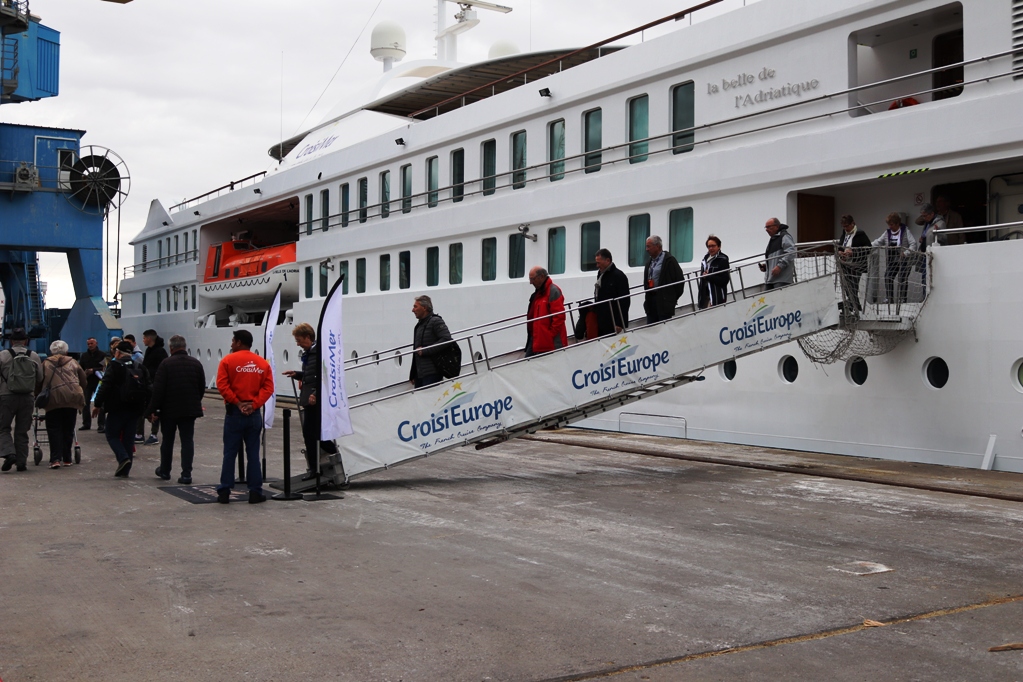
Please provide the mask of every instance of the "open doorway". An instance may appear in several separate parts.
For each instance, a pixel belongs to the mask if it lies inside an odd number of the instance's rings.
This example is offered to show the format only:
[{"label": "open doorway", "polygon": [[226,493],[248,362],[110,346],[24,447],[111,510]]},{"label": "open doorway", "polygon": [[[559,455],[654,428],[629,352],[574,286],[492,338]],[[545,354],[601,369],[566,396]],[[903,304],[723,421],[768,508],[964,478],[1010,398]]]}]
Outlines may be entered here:
[{"label": "open doorway", "polygon": [[[947,203],[948,209],[948,216],[952,216],[953,220],[947,220],[950,228],[957,224],[956,216],[961,217],[963,227],[984,226],[988,221],[988,194],[986,180],[979,179],[933,186],[931,190],[931,202],[941,211]],[[987,232],[973,232],[960,235],[949,235],[949,244],[975,243],[987,241],[988,237]]]},{"label": "open doorway", "polygon": [[801,192],[797,194],[796,240],[801,243],[834,240],[836,236],[835,201],[834,196],[819,195]]}]

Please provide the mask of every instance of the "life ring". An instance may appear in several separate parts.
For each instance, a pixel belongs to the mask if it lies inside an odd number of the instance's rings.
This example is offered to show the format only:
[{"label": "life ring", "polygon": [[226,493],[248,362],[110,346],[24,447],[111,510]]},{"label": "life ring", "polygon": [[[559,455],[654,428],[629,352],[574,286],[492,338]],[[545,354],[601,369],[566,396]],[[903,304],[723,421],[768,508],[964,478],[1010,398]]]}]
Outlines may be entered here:
[{"label": "life ring", "polygon": [[905,97],[907,98],[898,99],[892,102],[887,110],[892,110],[906,107],[911,106],[918,105],[919,101],[912,97]]}]

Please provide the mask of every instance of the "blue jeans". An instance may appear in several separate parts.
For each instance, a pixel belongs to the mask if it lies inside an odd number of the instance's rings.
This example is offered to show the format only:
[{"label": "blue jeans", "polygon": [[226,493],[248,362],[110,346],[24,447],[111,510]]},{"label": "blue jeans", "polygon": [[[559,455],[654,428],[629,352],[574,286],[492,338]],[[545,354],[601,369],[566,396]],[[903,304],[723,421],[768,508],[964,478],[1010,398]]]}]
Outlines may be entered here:
[{"label": "blue jeans", "polygon": [[257,410],[248,416],[243,415],[233,404],[228,409],[225,419],[223,435],[224,449],[221,480],[216,490],[233,489],[235,480],[235,462],[243,442],[247,459],[246,479],[249,490],[253,492],[260,492],[262,488],[262,474],[259,457],[261,436],[263,424],[261,413]]},{"label": "blue jeans", "polygon": [[133,457],[135,430],[135,425],[141,413],[135,411],[118,411],[107,413],[105,428],[105,435],[108,443],[114,453],[118,464]]}]

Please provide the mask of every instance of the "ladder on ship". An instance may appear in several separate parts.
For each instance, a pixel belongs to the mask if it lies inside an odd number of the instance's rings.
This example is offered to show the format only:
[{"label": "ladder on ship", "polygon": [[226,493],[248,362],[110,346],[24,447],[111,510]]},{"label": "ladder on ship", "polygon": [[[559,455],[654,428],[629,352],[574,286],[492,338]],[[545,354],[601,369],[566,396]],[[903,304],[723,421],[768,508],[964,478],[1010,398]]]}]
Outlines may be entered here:
[{"label": "ladder on ship", "polygon": [[[459,377],[413,391],[407,382],[357,393],[349,397],[353,434],[338,440],[340,465],[323,467],[327,481],[340,485],[356,477],[458,447],[475,444],[477,449],[550,427],[562,427],[701,379],[707,368],[781,344],[798,341],[818,363],[834,361],[858,338],[857,353],[870,354],[862,345],[878,336],[896,341],[875,343],[875,354],[886,352],[912,329],[926,294],[924,281],[915,282],[902,303],[884,300],[883,269],[856,281],[858,306],[850,304],[851,284],[837,256],[819,251],[833,242],[798,245],[795,284],[765,291],[757,257],[735,263],[730,271],[731,283],[726,303],[697,311],[695,304],[699,273],[687,275],[683,304],[672,319],[649,325],[641,318],[617,335],[569,343],[568,347],[526,358],[521,350],[491,354],[488,349],[511,346],[525,338],[525,316],[482,325],[452,334],[467,360]],[[578,312],[591,302],[587,301],[566,305],[566,324],[570,335]],[[380,353],[389,361],[412,354],[410,346]],[[640,288],[631,293],[632,309],[640,309],[645,292]],[[346,362],[346,383],[352,387],[358,365]],[[830,343],[830,359],[821,355]],[[808,346],[802,342],[816,338],[817,342]]]}]

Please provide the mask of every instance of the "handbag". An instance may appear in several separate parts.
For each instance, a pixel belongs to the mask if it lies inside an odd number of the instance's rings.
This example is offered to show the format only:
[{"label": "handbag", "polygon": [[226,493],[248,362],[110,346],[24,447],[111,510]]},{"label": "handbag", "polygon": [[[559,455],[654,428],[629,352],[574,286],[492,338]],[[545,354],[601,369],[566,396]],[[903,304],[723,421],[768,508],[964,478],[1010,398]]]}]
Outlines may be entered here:
[{"label": "handbag", "polygon": [[61,366],[55,362],[50,376],[45,385],[35,399],[35,407],[39,409],[46,409],[50,399],[50,386],[57,371]]},{"label": "handbag", "polygon": [[461,371],[461,350],[457,343],[453,341],[443,348],[441,352],[434,356],[433,362],[444,378],[448,379],[457,377]]}]

